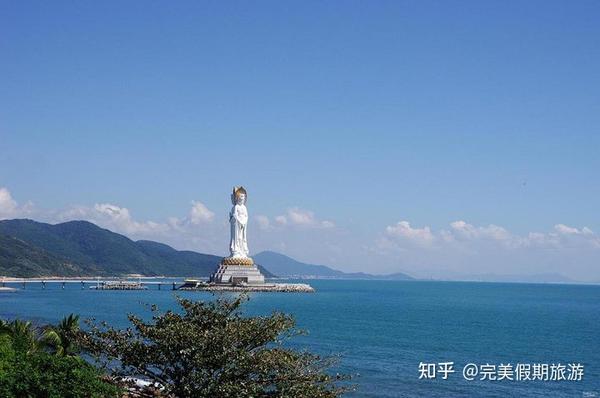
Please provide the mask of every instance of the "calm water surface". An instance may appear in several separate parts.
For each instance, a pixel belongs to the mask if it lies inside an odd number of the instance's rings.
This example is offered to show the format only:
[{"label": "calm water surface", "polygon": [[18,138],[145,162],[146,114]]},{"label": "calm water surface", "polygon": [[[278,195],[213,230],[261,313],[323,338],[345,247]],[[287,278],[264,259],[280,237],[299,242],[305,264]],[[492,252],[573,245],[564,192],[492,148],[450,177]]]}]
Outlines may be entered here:
[{"label": "calm water surface", "polygon": [[[483,283],[316,280],[310,282],[318,291],[313,294],[254,293],[244,309],[249,314],[267,314],[275,310],[283,311],[294,315],[300,328],[307,330],[311,334],[294,339],[293,344],[325,355],[341,354],[340,370],[354,375],[359,389],[349,397],[475,396],[520,397],[600,397],[600,286]],[[7,318],[19,317],[32,319],[41,323],[54,322],[72,312],[123,326],[127,324],[126,313],[146,313],[143,303],[154,303],[165,309],[175,307],[174,293],[168,290],[128,291],[102,291],[82,290],[76,283],[62,290],[59,285],[50,285],[44,291],[39,284],[15,293],[0,293],[0,317]],[[465,381],[462,376],[462,366],[470,362],[479,364],[560,363],[581,362],[585,367],[584,381],[574,382]],[[418,380],[418,364],[422,362],[454,362],[457,372],[449,375],[448,380]],[[194,292],[178,292],[182,296],[210,300],[211,294]]]}]

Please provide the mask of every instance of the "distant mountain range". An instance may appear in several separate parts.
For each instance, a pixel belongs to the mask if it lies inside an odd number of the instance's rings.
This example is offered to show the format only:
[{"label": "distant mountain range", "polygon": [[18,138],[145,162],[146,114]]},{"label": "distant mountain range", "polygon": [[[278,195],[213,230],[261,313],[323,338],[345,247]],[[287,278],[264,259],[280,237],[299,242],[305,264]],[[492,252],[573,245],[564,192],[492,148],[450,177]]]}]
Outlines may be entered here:
[{"label": "distant mountain range", "polygon": [[270,251],[263,251],[253,256],[255,262],[262,265],[276,275],[280,277],[291,278],[322,278],[345,279],[367,279],[390,280],[412,280],[415,278],[403,273],[398,273],[383,275],[375,275],[361,272],[355,273],[348,273],[333,269],[324,265],[316,265],[303,263],[282,254]]},{"label": "distant mountain range", "polygon": [[[0,220],[0,275],[23,277],[50,276],[91,276],[100,275],[113,276],[130,274],[202,277],[208,277],[216,268],[222,257],[190,251],[179,251],[165,244],[145,240],[135,241],[86,221],[72,221],[53,225],[26,219]],[[263,269],[263,273],[268,277],[274,276],[268,271]]]}]

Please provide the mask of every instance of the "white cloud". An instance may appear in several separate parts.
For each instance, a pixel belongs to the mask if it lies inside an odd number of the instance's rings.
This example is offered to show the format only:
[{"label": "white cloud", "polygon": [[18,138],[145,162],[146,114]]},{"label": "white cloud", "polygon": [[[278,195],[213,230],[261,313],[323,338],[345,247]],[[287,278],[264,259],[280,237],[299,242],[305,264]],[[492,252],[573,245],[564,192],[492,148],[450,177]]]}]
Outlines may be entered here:
[{"label": "white cloud", "polygon": [[296,207],[288,210],[287,214],[289,219],[292,224],[299,225],[311,225],[315,224],[315,220],[314,213],[310,211],[300,209]]},{"label": "white cloud", "polygon": [[128,209],[111,204],[106,203],[104,204],[95,204],[93,210],[92,217],[97,217],[98,222],[101,224],[113,227],[119,231],[134,235],[143,235],[159,233],[164,233],[170,229],[168,224],[162,223],[158,223],[151,221],[140,222],[133,219]]},{"label": "white cloud", "polygon": [[334,228],[335,226],[334,222],[327,220],[323,220],[325,221],[321,221],[321,226],[324,228]]},{"label": "white cloud", "polygon": [[456,239],[459,240],[466,240],[483,239],[510,242],[513,237],[507,230],[502,227],[492,224],[481,227],[477,227],[464,221],[461,220],[450,223],[451,230],[443,236],[448,240]]},{"label": "white cloud", "polygon": [[562,224],[558,224],[554,226],[556,233],[551,233],[547,234],[547,240],[551,240],[556,245],[558,241],[558,245],[574,247],[584,247],[590,245],[596,248],[600,248],[600,237],[587,227],[583,227],[580,229]]},{"label": "white cloud", "polygon": [[589,247],[596,248],[600,248],[600,237],[587,227],[578,228],[565,225],[566,224],[556,224],[551,232],[545,233],[533,232],[528,234],[526,238],[521,239],[521,244],[526,247],[532,246],[534,247],[559,248],[584,248]]},{"label": "white cloud", "polygon": [[302,227],[321,228],[332,228],[336,225],[331,221],[318,219],[312,211],[299,208],[300,207],[293,207],[288,209],[285,215],[280,215],[275,218],[276,222],[281,225],[289,225]]},{"label": "white cloud", "polygon": [[429,227],[419,228],[413,228],[408,221],[400,221],[395,225],[387,226],[385,230],[386,236],[398,242],[408,242],[423,246],[429,246],[437,239],[432,233]]},{"label": "white cloud", "polygon": [[0,187],[0,219],[8,219],[13,218],[24,217],[29,215],[33,213],[33,203],[29,202],[25,203],[24,205],[20,206],[16,200],[14,200],[9,190],[4,187]]},{"label": "white cloud", "polygon": [[8,189],[4,188],[0,188],[0,218],[10,217],[17,211],[18,205],[16,201],[12,197]]},{"label": "white cloud", "polygon": [[190,211],[190,222],[195,225],[210,222],[214,219],[214,213],[207,208],[202,202],[198,201],[192,201],[192,207]]},{"label": "white cloud", "polygon": [[283,214],[275,216],[273,224],[268,217],[264,215],[257,215],[255,218],[261,230],[268,230],[273,228],[289,226],[287,227],[313,228],[328,229],[335,227],[335,222],[328,220],[324,220],[318,219],[312,211],[299,208],[300,207],[291,207]]},{"label": "white cloud", "polygon": [[58,213],[53,212],[50,221],[61,222],[71,220],[87,220],[114,231],[127,234],[134,237],[143,237],[150,238],[154,236],[165,236],[169,233],[174,234],[185,234],[189,232],[191,235],[192,226],[210,223],[214,218],[214,213],[207,208],[201,201],[192,201],[188,217],[181,219],[177,217],[169,217],[165,222],[145,221],[141,221],[134,219],[129,209],[121,206],[109,203],[96,203],[93,207],[83,206],[74,206]]},{"label": "white cloud", "polygon": [[401,221],[394,225],[386,227],[383,235],[378,241],[378,246],[385,250],[395,247],[405,249],[408,243],[437,250],[447,248],[473,249],[496,246],[508,249],[517,249],[529,247],[550,247],[555,248],[578,247],[600,247],[600,236],[596,235],[591,229],[584,227],[580,229],[562,224],[555,225],[553,230],[547,233],[532,232],[524,236],[512,233],[502,227],[492,224],[485,226],[476,226],[460,220],[450,223],[450,230],[433,231],[427,226],[420,228],[413,228],[408,221]]},{"label": "white cloud", "polygon": [[558,224],[554,226],[555,231],[559,233],[559,234],[568,235],[589,235],[594,233],[589,229],[590,228],[584,227],[580,230],[574,227],[572,227],[562,224]]}]

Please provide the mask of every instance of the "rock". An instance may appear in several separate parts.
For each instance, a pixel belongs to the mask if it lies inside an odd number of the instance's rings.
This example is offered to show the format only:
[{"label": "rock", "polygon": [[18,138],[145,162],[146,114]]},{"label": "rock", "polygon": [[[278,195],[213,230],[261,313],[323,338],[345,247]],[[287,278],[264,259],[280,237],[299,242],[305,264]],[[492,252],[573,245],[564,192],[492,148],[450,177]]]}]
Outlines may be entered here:
[{"label": "rock", "polygon": [[246,285],[234,285],[212,284],[199,285],[195,287],[182,286],[179,290],[194,291],[210,291],[215,292],[222,291],[245,292],[269,292],[302,293],[314,293],[315,289],[307,284],[296,284],[286,283],[274,284]]}]

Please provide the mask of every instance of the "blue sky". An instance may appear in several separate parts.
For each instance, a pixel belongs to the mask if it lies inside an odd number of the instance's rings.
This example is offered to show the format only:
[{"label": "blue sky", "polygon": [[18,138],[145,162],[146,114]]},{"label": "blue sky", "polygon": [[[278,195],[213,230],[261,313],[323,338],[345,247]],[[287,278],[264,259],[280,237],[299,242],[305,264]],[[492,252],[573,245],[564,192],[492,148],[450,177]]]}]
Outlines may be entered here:
[{"label": "blue sky", "polygon": [[[249,190],[249,211],[257,217],[250,250],[275,249],[303,260],[331,264],[343,269],[379,272],[407,271],[415,274],[553,272],[600,281],[600,182],[600,5],[597,1],[381,2],[4,2],[0,2],[0,184],[0,218],[23,216],[54,222],[74,217],[91,219],[133,237],[160,239],[179,247],[220,253],[226,251],[225,221],[231,185],[244,184]],[[443,232],[459,234],[458,220],[480,231],[466,253],[450,245]],[[128,217],[108,217],[104,204],[127,210]],[[486,227],[499,226],[513,237],[509,245]],[[545,234],[544,247],[533,246],[529,233]],[[489,247],[489,240],[501,240],[501,246]],[[150,220],[160,227],[143,229]]]}]

